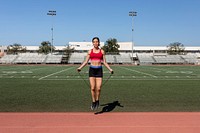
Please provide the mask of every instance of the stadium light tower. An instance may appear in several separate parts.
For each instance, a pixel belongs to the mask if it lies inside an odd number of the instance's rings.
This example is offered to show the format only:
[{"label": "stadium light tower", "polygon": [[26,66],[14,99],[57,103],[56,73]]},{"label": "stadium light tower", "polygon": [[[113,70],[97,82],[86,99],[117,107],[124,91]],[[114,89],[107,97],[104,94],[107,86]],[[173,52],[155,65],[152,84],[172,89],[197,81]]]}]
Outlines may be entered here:
[{"label": "stadium light tower", "polygon": [[133,20],[134,16],[137,16],[137,12],[133,11],[130,11],[129,14],[130,17],[131,15],[132,19],[132,62],[133,60],[133,37],[134,25]]},{"label": "stadium light tower", "polygon": [[53,34],[54,36],[53,31],[54,30],[53,27],[54,29],[53,22],[53,16],[57,15],[56,14],[56,11],[52,10],[51,10],[46,14],[52,16],[52,29],[51,27],[52,34],[51,47],[51,55],[52,53],[53,41],[54,41]]}]

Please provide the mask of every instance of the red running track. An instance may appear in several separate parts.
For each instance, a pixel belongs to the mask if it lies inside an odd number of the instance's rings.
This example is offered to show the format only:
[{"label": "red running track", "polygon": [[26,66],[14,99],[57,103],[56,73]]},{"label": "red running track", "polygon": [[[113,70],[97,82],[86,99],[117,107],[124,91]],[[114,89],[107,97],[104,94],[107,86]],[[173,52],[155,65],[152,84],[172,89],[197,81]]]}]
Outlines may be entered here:
[{"label": "red running track", "polygon": [[0,113],[0,133],[105,133],[163,133],[200,133],[200,113],[196,112],[185,113],[181,112],[169,113],[137,113],[131,112],[129,113],[106,113],[95,115],[92,113]]}]

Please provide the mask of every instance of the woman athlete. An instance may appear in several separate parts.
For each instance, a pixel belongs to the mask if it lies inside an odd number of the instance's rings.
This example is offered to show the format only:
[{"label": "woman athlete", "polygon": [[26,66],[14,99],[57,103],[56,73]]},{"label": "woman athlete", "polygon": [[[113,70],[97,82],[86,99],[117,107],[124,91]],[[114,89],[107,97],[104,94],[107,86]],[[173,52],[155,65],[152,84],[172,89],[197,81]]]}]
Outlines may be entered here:
[{"label": "woman athlete", "polygon": [[100,44],[100,41],[98,37],[94,37],[92,40],[93,45],[93,49],[89,50],[87,56],[85,60],[79,68],[77,68],[77,71],[80,72],[83,67],[87,65],[89,60],[90,60],[90,64],[91,62],[89,69],[89,77],[91,92],[92,99],[91,110],[98,109],[99,105],[99,101],[101,88],[103,75],[102,64],[102,62],[113,75],[113,71],[109,66],[106,61],[105,54],[105,52],[101,49],[99,48]]}]

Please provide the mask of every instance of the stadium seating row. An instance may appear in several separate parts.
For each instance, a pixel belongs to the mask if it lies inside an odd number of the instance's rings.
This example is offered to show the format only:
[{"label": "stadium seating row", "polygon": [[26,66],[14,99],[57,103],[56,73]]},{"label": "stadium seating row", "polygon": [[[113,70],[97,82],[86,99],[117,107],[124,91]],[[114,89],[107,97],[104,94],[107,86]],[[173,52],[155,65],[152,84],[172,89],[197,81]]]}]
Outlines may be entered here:
[{"label": "stadium seating row", "polygon": [[138,55],[138,59],[140,62],[140,64],[198,64],[197,54],[196,56],[196,54],[180,55],[169,55],[165,54],[161,55],[153,55],[153,53],[149,54],[145,53],[146,54],[136,54]]},{"label": "stadium seating row", "polygon": [[[128,63],[132,63],[130,56],[130,54],[123,54],[119,55],[106,55],[106,60],[108,63],[115,64],[121,64]],[[70,56],[69,63],[72,64],[77,64],[82,63],[85,59],[87,55],[87,53],[72,53],[71,58]]]},{"label": "stadium seating row", "polygon": [[61,63],[62,59],[62,55],[51,55],[35,54],[29,53],[27,54],[11,55],[6,55],[1,58],[0,61],[1,64],[35,64],[50,63]]},{"label": "stadium seating row", "polygon": [[73,64],[78,64],[83,62],[87,55],[87,53],[72,53],[69,59],[68,63]]},{"label": "stadium seating row", "polygon": [[[200,55],[194,54],[180,55],[176,55],[158,54],[154,55],[153,53],[137,53],[136,56],[137,59],[136,60],[138,59],[139,64],[143,65],[156,64],[198,64],[200,56]],[[6,55],[1,58],[0,61],[1,64],[44,64],[42,63],[51,64],[58,64],[62,63],[62,61],[63,55],[50,55],[52,54],[47,55],[34,53],[24,53],[26,54],[12,55]],[[133,63],[131,59],[131,57],[130,53],[121,53],[118,55],[106,55],[106,59],[108,63],[113,64],[129,64]],[[82,63],[85,59],[87,55],[87,53],[72,53],[69,59],[68,63],[73,64],[78,64]]]}]

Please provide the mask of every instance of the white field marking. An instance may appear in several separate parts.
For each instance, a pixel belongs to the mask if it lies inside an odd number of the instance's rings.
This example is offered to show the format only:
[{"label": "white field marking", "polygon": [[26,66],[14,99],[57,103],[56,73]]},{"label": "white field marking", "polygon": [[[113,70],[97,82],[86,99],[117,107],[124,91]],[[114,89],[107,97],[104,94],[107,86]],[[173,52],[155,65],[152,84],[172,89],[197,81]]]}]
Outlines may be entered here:
[{"label": "white field marking", "polygon": [[9,70],[5,71],[2,71],[2,73],[7,74],[21,74],[21,73],[25,74],[29,74],[34,73],[31,71],[42,69],[44,68],[38,68],[36,69],[31,69],[19,71],[7,71]]},{"label": "white field marking", "polygon": [[62,72],[67,71],[75,67],[71,67],[66,69],[53,73],[48,75],[40,78],[37,80],[42,80],[43,79],[51,76]]},{"label": "white field marking", "polygon": [[119,67],[130,71],[131,71],[135,72],[146,75],[156,78],[157,78],[157,76],[150,74],[139,71],[131,69],[124,67]]},{"label": "white field marking", "polygon": [[0,69],[0,71],[5,71],[16,70],[20,69],[21,70],[20,66],[19,68],[12,68],[4,69]]},{"label": "white field marking", "polygon": [[[148,68],[155,69],[161,71],[167,71],[169,70],[162,68],[158,68],[150,67]],[[158,72],[158,71],[157,70],[157,72]]]},{"label": "white field marking", "polygon": [[176,70],[176,71],[162,68],[150,68],[153,69],[164,71],[167,73],[175,73],[179,74],[177,73],[186,74],[193,74],[193,71],[189,69],[188,71],[188,69],[184,71],[185,70]]},{"label": "white field marking", "polygon": [[2,75],[9,75],[6,73],[2,74],[0,74],[0,75],[4,76]]},{"label": "white field marking", "polygon": [[[138,81],[164,81],[162,80],[171,81],[186,81],[190,80],[191,82],[191,80],[196,81],[200,81],[200,79],[164,79],[158,78],[154,79],[154,78],[149,79],[151,78],[143,79],[125,79],[127,78],[121,79],[122,78],[118,79],[110,79],[108,80],[117,81],[121,81],[119,80],[128,81],[133,81],[137,80]],[[43,79],[44,80],[55,81],[59,81],[60,80],[60,81],[64,80],[69,81],[79,81],[83,79]],[[105,78],[104,80],[106,80]]]},{"label": "white field marking", "polygon": [[180,73],[185,74],[193,74],[193,71],[180,71]]},{"label": "white field marking", "polygon": [[41,68],[29,69],[27,70],[34,71],[35,70],[46,69],[46,67],[43,67]]},{"label": "white field marking", "polygon": [[[157,81],[162,80],[167,80],[165,81],[171,80],[169,81],[173,80],[172,81],[174,80],[179,81],[177,80],[182,80],[186,81],[188,80],[192,81],[190,80],[199,81],[200,79],[200,77],[192,78],[190,77],[189,79],[186,75],[185,78],[179,78],[181,77],[177,78],[176,76],[170,77],[167,76],[169,78],[153,78],[153,79],[148,77],[146,78],[141,78],[143,77],[139,78],[135,77],[136,78],[127,78],[126,76],[123,78],[121,78],[121,76],[117,78],[115,78],[109,79],[115,81],[122,80],[127,81],[125,80],[130,81],[136,80],[140,81],[141,79],[141,81],[145,80],[143,81],[148,80],[159,80]],[[59,78],[44,79],[42,80],[49,80],[53,81],[56,80],[54,81],[61,80],[68,80],[72,81],[83,80],[79,78],[80,79],[74,78],[67,78],[69,79],[63,78],[65,79],[61,78],[57,77]],[[23,79],[23,78],[22,76],[18,77],[13,76],[5,77],[0,76],[0,78],[13,79]],[[28,79],[33,79],[33,77],[28,77]],[[87,78],[83,78],[87,80],[89,79]],[[166,76],[162,76],[165,77],[166,77]],[[107,79],[102,79],[105,80]]]},{"label": "white field marking", "polygon": [[175,74],[192,74],[194,72],[190,71],[166,71],[166,73]]},{"label": "white field marking", "polygon": [[[20,73],[34,73],[32,71],[41,69],[45,69],[43,68],[37,68],[33,69],[21,70],[21,68],[15,69],[17,68],[13,68],[9,69],[5,69],[1,70],[3,74],[4,73],[7,74]],[[13,71],[13,69],[14,69],[14,70]],[[20,70],[19,71],[19,69],[20,69]]]},{"label": "white field marking", "polygon": [[111,73],[108,71],[103,71],[103,73]]},{"label": "white field marking", "polygon": [[1,73],[10,74],[20,74],[18,73],[23,74],[21,73],[25,74],[29,74],[33,72],[31,71],[28,70],[24,71],[4,71]]},{"label": "white field marking", "polygon": [[7,74],[0,74],[0,78],[1,77],[9,76]]},{"label": "white field marking", "polygon": [[88,74],[90,72],[88,71],[82,71],[79,73],[84,74]]},{"label": "white field marking", "polygon": [[179,70],[173,70],[168,69],[160,68],[149,67],[149,68],[158,70],[167,72],[168,73],[172,72],[173,73],[193,73],[193,71],[191,71],[185,70],[187,71],[180,70],[182,68],[179,68]]}]

